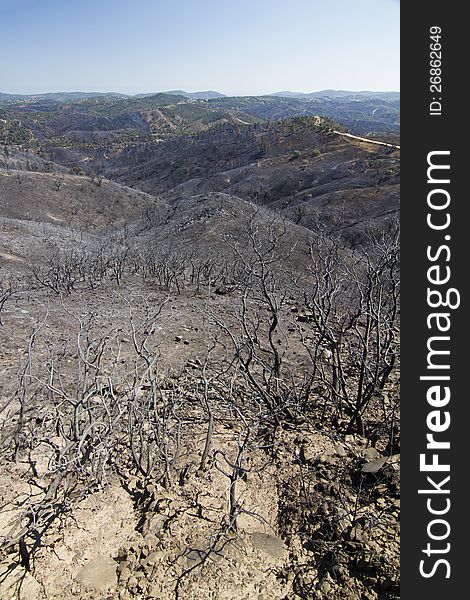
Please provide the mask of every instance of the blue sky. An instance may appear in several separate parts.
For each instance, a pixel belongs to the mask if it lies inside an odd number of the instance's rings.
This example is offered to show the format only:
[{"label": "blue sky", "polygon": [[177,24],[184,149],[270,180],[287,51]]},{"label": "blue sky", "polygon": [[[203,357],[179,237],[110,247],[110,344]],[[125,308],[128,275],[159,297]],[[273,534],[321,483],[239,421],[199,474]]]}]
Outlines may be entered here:
[{"label": "blue sky", "polygon": [[270,93],[283,90],[312,91],[328,88],[359,90],[399,90],[399,2],[395,0],[26,0],[0,0],[0,91],[12,93],[35,93],[51,91],[113,91],[132,93],[182,89],[189,91],[213,89],[231,95]]}]

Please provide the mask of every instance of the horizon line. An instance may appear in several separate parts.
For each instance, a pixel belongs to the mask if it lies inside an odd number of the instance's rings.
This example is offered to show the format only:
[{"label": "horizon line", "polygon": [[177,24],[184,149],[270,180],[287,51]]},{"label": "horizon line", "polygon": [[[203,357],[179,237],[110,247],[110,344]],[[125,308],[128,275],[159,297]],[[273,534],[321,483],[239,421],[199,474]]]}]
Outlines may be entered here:
[{"label": "horizon line", "polygon": [[308,95],[326,91],[342,92],[361,93],[400,93],[400,89],[359,89],[335,88],[324,88],[306,92],[301,90],[289,90],[285,89],[272,92],[254,93],[241,93],[231,94],[212,89],[198,89],[191,91],[182,88],[154,91],[142,91],[126,92],[113,90],[103,91],[95,89],[89,91],[78,88],[76,89],[59,89],[50,91],[32,92],[24,92],[0,91],[1,94],[10,95],[33,96],[52,94],[71,94],[75,93],[94,94],[119,94],[129,96],[135,96],[141,94],[146,94],[153,95],[179,91],[190,94],[201,93],[215,93],[222,94],[227,97],[239,97],[260,96],[275,95],[281,93],[288,93]]}]

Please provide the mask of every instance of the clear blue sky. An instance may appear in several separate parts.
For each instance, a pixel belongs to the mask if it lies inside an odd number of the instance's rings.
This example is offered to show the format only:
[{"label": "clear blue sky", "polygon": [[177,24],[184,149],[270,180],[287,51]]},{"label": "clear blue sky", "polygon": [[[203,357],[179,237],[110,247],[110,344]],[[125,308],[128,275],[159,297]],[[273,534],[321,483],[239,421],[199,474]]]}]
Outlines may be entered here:
[{"label": "clear blue sky", "polygon": [[270,93],[283,90],[312,91],[328,88],[359,90],[399,90],[399,0],[0,0],[0,91],[12,93],[35,93],[51,91],[112,91],[132,93],[182,89],[189,91],[213,89],[231,95]]}]

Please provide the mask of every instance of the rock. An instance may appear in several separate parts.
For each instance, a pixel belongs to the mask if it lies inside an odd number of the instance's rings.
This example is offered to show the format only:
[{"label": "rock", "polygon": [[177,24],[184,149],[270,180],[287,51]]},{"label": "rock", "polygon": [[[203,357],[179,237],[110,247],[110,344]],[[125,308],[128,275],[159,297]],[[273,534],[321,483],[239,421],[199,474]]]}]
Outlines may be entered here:
[{"label": "rock", "polygon": [[331,585],[325,578],[319,585],[318,589],[324,594],[329,594],[331,590]]},{"label": "rock", "polygon": [[154,551],[149,554],[149,555],[146,560],[146,564],[150,566],[154,566],[157,562],[159,562],[164,559],[165,553],[162,551]]},{"label": "rock", "polygon": [[288,553],[287,549],[282,540],[278,537],[260,532],[260,533],[251,533],[251,542],[254,548],[260,550],[274,558],[285,558]]},{"label": "rock", "polygon": [[351,529],[350,536],[351,540],[364,543],[368,541],[369,537],[369,535],[363,528],[361,524],[357,524]]},{"label": "rock", "polygon": [[375,473],[379,471],[383,468],[389,458],[385,457],[379,459],[370,461],[365,463],[362,467],[361,471],[364,473]]},{"label": "rock", "polygon": [[362,454],[366,461],[372,461],[381,458],[381,454],[374,448],[370,447],[363,450]]},{"label": "rock", "polygon": [[147,593],[149,598],[156,598],[160,597],[161,591],[160,585],[156,584],[158,583],[154,583],[150,585],[150,586]]},{"label": "rock", "polygon": [[181,342],[183,339],[183,337],[179,335],[176,335],[174,339],[175,339],[176,342]]},{"label": "rock", "polygon": [[138,486],[138,478],[132,475],[131,474],[128,478],[128,486],[130,491],[132,492],[136,490]]},{"label": "rock", "polygon": [[199,550],[193,550],[184,555],[186,556],[185,557],[188,568],[190,568],[200,563],[201,563],[204,558],[205,554],[203,551]]},{"label": "rock", "polygon": [[297,580],[301,588],[312,588],[315,584],[315,578],[313,574],[310,574],[306,573],[302,575],[297,576]]},{"label": "rock", "polygon": [[150,494],[154,494],[156,490],[156,488],[155,484],[151,483],[148,483],[146,487],[146,491]]},{"label": "rock", "polygon": [[115,561],[108,557],[99,556],[89,561],[81,568],[76,577],[76,580],[87,588],[98,590],[103,590],[115,587],[117,583],[116,565]]},{"label": "rock", "polygon": [[325,464],[330,465],[335,465],[337,461],[337,457],[333,455],[332,455],[328,452],[324,452],[318,457],[318,461]]},{"label": "rock", "polygon": [[168,520],[168,516],[163,514],[153,514],[150,518],[146,520],[143,527],[142,532],[145,536],[150,533],[152,533],[158,537],[158,534],[163,531],[166,524]]},{"label": "rock", "polygon": [[348,453],[344,446],[338,442],[334,444],[334,450],[336,455],[340,457],[345,457],[349,454]]},{"label": "rock", "polygon": [[128,564],[123,564],[118,568],[119,572],[119,578],[121,582],[125,582],[129,580],[132,574],[131,571],[127,565]]},{"label": "rock", "polygon": [[149,549],[153,549],[160,545],[161,540],[160,537],[159,537],[152,532],[150,532],[145,535],[144,540],[146,545]]}]

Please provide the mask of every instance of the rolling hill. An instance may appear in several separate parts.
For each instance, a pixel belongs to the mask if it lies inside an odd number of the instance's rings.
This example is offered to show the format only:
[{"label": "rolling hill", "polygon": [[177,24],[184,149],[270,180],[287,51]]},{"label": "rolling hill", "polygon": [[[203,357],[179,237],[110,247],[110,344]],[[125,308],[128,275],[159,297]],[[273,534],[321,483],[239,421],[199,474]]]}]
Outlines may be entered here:
[{"label": "rolling hill", "polygon": [[399,600],[399,258],[398,235],[400,148],[344,135],[345,126],[356,132],[380,132],[378,139],[397,139],[399,111],[395,101],[366,97],[284,98],[274,97],[194,99],[168,93],[126,98],[113,96],[8,100],[0,104],[0,348],[2,360],[0,430],[2,508],[0,523],[0,597],[35,598],[65,600],[102,598],[105,586],[121,599],[163,598],[215,597],[222,590],[226,598],[331,598]]}]

